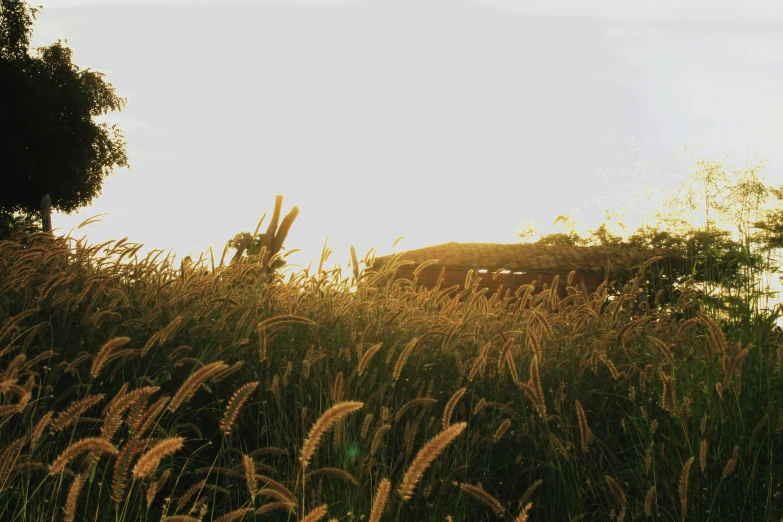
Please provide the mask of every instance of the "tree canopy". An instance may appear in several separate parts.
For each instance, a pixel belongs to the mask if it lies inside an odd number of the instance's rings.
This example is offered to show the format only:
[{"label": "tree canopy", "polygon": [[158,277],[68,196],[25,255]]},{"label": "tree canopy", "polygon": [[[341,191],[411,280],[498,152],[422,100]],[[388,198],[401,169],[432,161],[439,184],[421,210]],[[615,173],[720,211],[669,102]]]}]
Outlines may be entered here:
[{"label": "tree canopy", "polygon": [[105,74],[87,69],[82,70],[71,62],[72,51],[61,41],[37,49],[33,56],[29,49],[33,22],[40,9],[30,7],[24,0],[0,0],[0,85],[0,170],[3,174],[3,189],[0,193],[0,233],[12,223],[30,223],[36,219],[41,199],[47,193],[51,195],[52,208],[67,213],[87,205],[101,193],[102,183],[115,166],[129,167],[124,137],[118,124],[97,123],[92,119],[112,111],[122,111],[128,100],[116,96],[114,87],[103,79]]}]

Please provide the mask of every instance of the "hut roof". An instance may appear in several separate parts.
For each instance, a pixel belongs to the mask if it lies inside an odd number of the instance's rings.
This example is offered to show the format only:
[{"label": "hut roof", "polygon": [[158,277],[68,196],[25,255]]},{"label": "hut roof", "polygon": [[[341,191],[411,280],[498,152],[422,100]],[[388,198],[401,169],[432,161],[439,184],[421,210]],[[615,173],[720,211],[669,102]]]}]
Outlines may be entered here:
[{"label": "hut roof", "polygon": [[[411,261],[417,264],[437,258],[438,263],[431,266],[458,270],[481,269],[493,270],[502,269],[518,272],[547,273],[567,274],[572,270],[582,273],[604,273],[610,260],[614,268],[625,269],[638,265],[655,256],[672,257],[677,254],[670,250],[639,250],[617,247],[593,246],[588,247],[570,246],[544,246],[531,244],[463,243],[452,242],[444,244],[407,251],[402,254],[400,259]],[[394,255],[376,257],[374,267],[379,268],[393,259]]]}]

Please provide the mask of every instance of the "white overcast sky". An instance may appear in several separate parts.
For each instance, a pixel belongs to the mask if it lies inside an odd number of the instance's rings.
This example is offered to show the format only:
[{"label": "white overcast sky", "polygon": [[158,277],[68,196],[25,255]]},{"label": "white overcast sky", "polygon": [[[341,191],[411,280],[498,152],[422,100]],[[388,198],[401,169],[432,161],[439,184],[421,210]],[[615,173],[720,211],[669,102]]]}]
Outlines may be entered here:
[{"label": "white overcast sky", "polygon": [[[294,204],[302,209],[285,245],[304,251],[292,259],[303,264],[317,255],[328,234],[334,260],[345,262],[352,243],[362,256],[372,245],[387,254],[398,235],[407,237],[399,247],[414,248],[450,241],[513,242],[520,223],[530,220],[545,229],[557,215],[579,209],[577,219],[590,226],[599,223],[604,207],[627,207],[633,188],[645,183],[667,184],[683,170],[670,156],[686,143],[712,158],[755,156],[771,161],[765,172],[770,181],[783,184],[783,1],[686,1],[358,0],[335,1],[39,0],[44,8],[35,26],[34,46],[66,38],[78,66],[102,71],[129,102],[126,110],[111,117],[124,127],[132,171],[120,170],[104,184],[103,195],[76,216],[55,216],[55,226],[67,230],[92,214],[111,212],[87,230],[92,241],[126,237],[155,248],[174,248],[179,254],[198,253],[213,245],[219,255],[226,240],[241,230],[253,230],[263,211],[272,210],[275,194],[284,194],[284,213]],[[640,167],[639,160],[651,160],[652,166]]]}]

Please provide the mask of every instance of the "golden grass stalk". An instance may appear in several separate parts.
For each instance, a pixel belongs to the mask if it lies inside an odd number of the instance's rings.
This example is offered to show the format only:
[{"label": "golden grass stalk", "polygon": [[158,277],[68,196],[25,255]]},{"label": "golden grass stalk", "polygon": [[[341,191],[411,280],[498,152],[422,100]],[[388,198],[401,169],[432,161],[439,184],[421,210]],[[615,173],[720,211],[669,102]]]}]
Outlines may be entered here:
[{"label": "golden grass stalk", "polygon": [[497,367],[498,371],[502,370],[503,365],[506,359],[507,353],[509,352],[514,341],[514,338],[509,338],[504,344],[499,353],[497,361]]},{"label": "golden grass stalk", "polygon": [[660,349],[664,356],[670,364],[674,362],[674,358],[672,353],[668,345],[661,340],[654,336],[647,335],[647,338]]},{"label": "golden grass stalk", "polygon": [[255,513],[258,515],[262,515],[278,509],[284,509],[292,512],[295,506],[287,502],[281,502],[274,502],[268,503],[258,508]]},{"label": "golden grass stalk", "polygon": [[617,501],[623,506],[627,504],[626,496],[624,491],[617,481],[612,477],[606,474],[605,479],[609,487],[610,491]]},{"label": "golden grass stalk", "polygon": [[533,404],[541,419],[546,420],[547,416],[546,405],[543,392],[543,388],[540,379],[538,362],[538,358],[534,355],[530,364],[530,377],[527,383],[519,383],[518,385],[522,388],[524,393]]},{"label": "golden grass stalk", "polygon": [[424,405],[431,405],[437,402],[437,400],[433,398],[425,397],[420,397],[411,400],[405,403],[396,413],[394,418],[395,422],[399,422],[402,418],[406,412],[412,409],[417,406]]},{"label": "golden grass stalk", "polygon": [[185,515],[174,515],[172,516],[168,516],[162,519],[161,522],[201,522],[200,519]]},{"label": "golden grass stalk", "polygon": [[5,489],[6,484],[12,475],[15,468],[15,463],[20,459],[23,446],[26,440],[26,435],[17,439],[6,447],[0,454],[0,492]]},{"label": "golden grass stalk", "polygon": [[365,352],[362,355],[358,366],[357,373],[360,376],[362,376],[367,367],[373,358],[375,356],[382,346],[382,343],[378,343],[373,345]]},{"label": "golden grass stalk", "polygon": [[114,502],[118,504],[123,502],[128,471],[132,460],[143,448],[142,443],[147,442],[137,438],[133,438],[124,445],[117,455],[115,460],[113,477],[112,478],[112,492],[111,497]]},{"label": "golden grass stalk", "polygon": [[267,328],[273,325],[283,323],[297,323],[311,325],[315,325],[316,323],[308,318],[291,314],[286,314],[268,318],[258,323],[257,328]]},{"label": "golden grass stalk", "polygon": [[295,499],[290,499],[290,492],[287,494],[280,490],[276,488],[268,487],[264,487],[257,491],[257,496],[260,496],[272,498],[282,503],[286,504],[289,510],[293,510],[296,505]]},{"label": "golden grass stalk", "polygon": [[145,357],[150,350],[163,343],[171,337],[182,322],[183,316],[181,315],[176,317],[166,326],[151,336],[142,348],[140,352],[141,357]]},{"label": "golden grass stalk", "polygon": [[691,456],[683,467],[679,482],[679,493],[681,505],[681,520],[684,521],[687,515],[688,497],[688,491],[690,475],[690,471],[696,457]]},{"label": "golden grass stalk", "polygon": [[523,494],[519,502],[520,505],[525,505],[532,496],[537,489],[543,483],[543,479],[539,479],[529,486]]},{"label": "golden grass stalk", "polygon": [[301,522],[317,522],[323,518],[326,514],[328,510],[328,504],[323,504],[315,508],[302,519]]},{"label": "golden grass stalk", "polygon": [[311,458],[315,452],[317,446],[321,438],[326,431],[337,422],[343,419],[348,415],[359,410],[363,407],[364,403],[356,401],[345,401],[334,405],[321,416],[312,427],[304,443],[301,452],[300,459],[303,468],[306,468]]},{"label": "golden grass stalk", "polygon": [[416,435],[418,431],[421,420],[423,415],[421,414],[413,421],[407,421],[405,426],[404,435],[405,451],[406,457],[412,453]]},{"label": "golden grass stalk", "polygon": [[244,385],[235,391],[228,403],[222,420],[220,426],[221,431],[226,435],[230,434],[231,430],[240,410],[244,403],[256,389],[259,385],[259,382],[251,382]]},{"label": "golden grass stalk", "polygon": [[222,362],[214,362],[203,367],[196,371],[184,381],[171,401],[168,406],[169,411],[173,412],[182,404],[188,401],[204,383],[216,374],[228,368],[228,365]]},{"label": "golden grass stalk", "polygon": [[353,245],[351,245],[350,250],[352,266],[352,270],[354,278],[354,281],[358,281],[359,277],[359,264],[355,249]]},{"label": "golden grass stalk", "polygon": [[61,473],[65,468],[65,466],[79,454],[86,451],[90,453],[116,455],[118,452],[117,448],[108,441],[100,437],[88,437],[72,443],[56,458],[49,468],[50,473],[55,474]]},{"label": "golden grass stalk", "polygon": [[505,358],[512,380],[516,384],[520,383],[519,376],[518,372],[514,358],[514,353],[510,350],[506,353]]},{"label": "golden grass stalk", "polygon": [[415,488],[422,476],[424,472],[429,466],[445,449],[453,440],[465,430],[467,423],[463,422],[454,424],[450,426],[442,431],[423,446],[419,451],[403,477],[401,484],[398,491],[403,501],[407,501],[412,495]]},{"label": "golden grass stalk", "polygon": [[149,509],[151,506],[157,493],[162,487],[166,483],[170,476],[170,470],[166,469],[156,481],[150,484],[147,490],[146,495],[147,508]]},{"label": "golden grass stalk", "polygon": [[267,358],[268,344],[268,340],[265,328],[260,326],[257,328],[259,339],[259,359],[261,362],[265,362]]},{"label": "golden grass stalk", "polygon": [[413,338],[405,347],[399,357],[395,365],[392,376],[392,380],[395,381],[399,378],[403,367],[408,358],[418,342],[418,338]]},{"label": "golden grass stalk", "polygon": [[344,388],[344,379],[343,372],[338,372],[338,373],[334,380],[332,387],[330,391],[333,402],[338,403],[344,398],[345,389]]},{"label": "golden grass stalk", "polygon": [[113,401],[113,403],[107,412],[103,423],[101,427],[101,436],[107,440],[111,440],[122,424],[122,415],[130,408],[140,403],[144,405],[150,396],[159,391],[159,387],[150,386],[146,386],[127,393]]},{"label": "golden grass stalk", "polygon": [[678,412],[676,396],[671,376],[669,376],[662,370],[658,370],[663,384],[663,392],[662,392],[664,408],[673,416],[677,416]]},{"label": "golden grass stalk", "polygon": [[130,337],[115,337],[105,343],[94,358],[90,374],[91,378],[96,378],[103,367],[108,361],[112,351],[125,345],[130,341]]},{"label": "golden grass stalk", "polygon": [[588,424],[585,412],[580,402],[576,399],[575,403],[578,421],[578,426],[580,434],[580,440],[582,451],[586,453],[589,449],[589,446],[593,439],[593,436]]},{"label": "golden grass stalk", "polygon": [[527,503],[522,509],[520,512],[514,520],[514,522],[528,522],[528,512],[531,508],[532,507],[532,503]]},{"label": "golden grass stalk", "polygon": [[182,494],[177,500],[177,510],[181,511],[190,503],[194,496],[196,496],[196,500],[188,513],[192,513],[198,508],[200,492],[206,488],[206,478],[195,483]]},{"label": "golden grass stalk", "polygon": [[382,441],[383,437],[387,432],[391,430],[391,424],[383,424],[376,430],[371,443],[370,456],[373,457],[379,448]]},{"label": "golden grass stalk", "polygon": [[248,517],[254,513],[255,508],[250,507],[246,508],[242,508],[234,510],[221,516],[214,521],[216,522],[233,522],[244,519],[246,517]]},{"label": "golden grass stalk", "polygon": [[497,429],[493,437],[493,441],[497,442],[503,437],[506,432],[510,427],[512,423],[510,419],[505,419]]},{"label": "golden grass stalk", "polygon": [[371,413],[367,413],[363,421],[361,430],[360,435],[361,439],[365,439],[374,418],[374,415]]},{"label": "golden grass stalk", "polygon": [[388,500],[391,486],[391,482],[385,477],[379,484],[373,502],[369,518],[369,522],[379,522],[383,513]]},{"label": "golden grass stalk", "polygon": [[703,474],[705,470],[707,462],[708,444],[706,439],[702,439],[700,445],[699,456],[700,464],[700,468]]},{"label": "golden grass stalk", "polygon": [[78,474],[75,478],[70,487],[68,493],[63,518],[64,522],[73,522],[75,516],[78,497],[84,484],[86,478],[86,474]]},{"label": "golden grass stalk", "polygon": [[448,401],[444,410],[442,421],[442,428],[445,430],[450,425],[450,421],[454,410],[457,404],[464,395],[467,389],[463,387],[455,392]]},{"label": "golden grass stalk", "polygon": [[257,475],[257,479],[265,483],[266,487],[267,485],[266,490],[273,489],[281,493],[284,498],[293,505],[297,504],[296,503],[296,498],[292,492],[285,486],[279,482],[265,475]]},{"label": "golden grass stalk", "polygon": [[617,518],[617,522],[622,522],[626,516],[627,510],[627,501],[625,493],[623,489],[615,479],[608,475],[606,475],[605,478],[608,485],[612,494],[621,505],[621,511]]},{"label": "golden grass stalk", "polygon": [[169,437],[157,443],[142,456],[137,463],[132,472],[135,479],[139,479],[149,477],[153,475],[157,469],[161,460],[165,457],[179,450],[182,446],[185,440],[183,437]]},{"label": "golden grass stalk", "polygon": [[726,479],[728,477],[733,473],[736,467],[738,460],[739,451],[740,449],[738,445],[733,448],[732,456],[724,468],[722,474],[722,479]]},{"label": "golden grass stalk", "polygon": [[473,415],[478,415],[483,409],[486,406],[487,402],[485,398],[481,398],[474,408],[473,413]]},{"label": "golden grass stalk", "polygon": [[155,423],[158,416],[162,414],[170,400],[170,396],[163,396],[150,406],[135,416],[128,419],[130,432],[137,438],[141,438],[152,426]]},{"label": "golden grass stalk", "polygon": [[36,307],[24,311],[18,314],[11,317],[3,324],[3,328],[0,331],[0,341],[1,341],[12,332],[17,330],[18,323],[22,321],[26,318],[40,311],[40,308]]},{"label": "golden grass stalk", "polygon": [[253,503],[255,502],[257,487],[256,467],[253,458],[247,455],[243,455],[242,459],[247,487]]},{"label": "golden grass stalk", "polygon": [[644,509],[645,516],[649,517],[652,516],[652,508],[655,497],[656,490],[656,486],[652,486],[648,491],[645,498]]},{"label": "golden grass stalk", "polygon": [[96,394],[87,397],[72,404],[62,411],[51,424],[52,431],[57,432],[61,431],[77,422],[83,413],[104,399],[104,394]]},{"label": "golden grass stalk", "polygon": [[54,414],[54,411],[48,411],[38,422],[31,432],[30,445],[30,450],[33,451],[36,447],[42,436],[44,431],[51,421]]},{"label": "golden grass stalk", "polygon": [[475,486],[468,484],[461,484],[460,489],[482,502],[491,508],[497,516],[502,516],[505,511],[505,509],[499,501],[499,500],[487,492],[481,487]]},{"label": "golden grass stalk", "polygon": [[351,483],[358,486],[358,481],[349,473],[341,469],[332,467],[324,467],[313,471],[307,474],[306,479],[308,481],[312,478],[318,476],[331,476]]}]

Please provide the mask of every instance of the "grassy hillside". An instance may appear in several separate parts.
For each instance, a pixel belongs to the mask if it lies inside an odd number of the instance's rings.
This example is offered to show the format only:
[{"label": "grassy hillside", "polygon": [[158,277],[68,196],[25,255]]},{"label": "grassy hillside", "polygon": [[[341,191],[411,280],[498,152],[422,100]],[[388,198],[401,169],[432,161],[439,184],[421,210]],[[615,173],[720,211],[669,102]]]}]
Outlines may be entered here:
[{"label": "grassy hillside", "polygon": [[429,291],[393,277],[394,265],[374,274],[356,268],[354,277],[344,281],[337,272],[306,274],[287,280],[261,270],[254,258],[226,266],[210,260],[200,266],[175,266],[160,254],[139,258],[137,245],[121,241],[96,246],[34,232],[0,244],[0,519],[9,521],[264,520],[464,521],[499,520],[780,520],[783,515],[783,418],[782,345],[769,328],[760,326],[740,339],[700,310],[698,292],[685,290],[676,303],[639,308],[640,277],[610,298],[610,287],[591,294],[570,286],[566,299],[527,287],[505,298],[484,296],[473,283],[466,289]]}]

